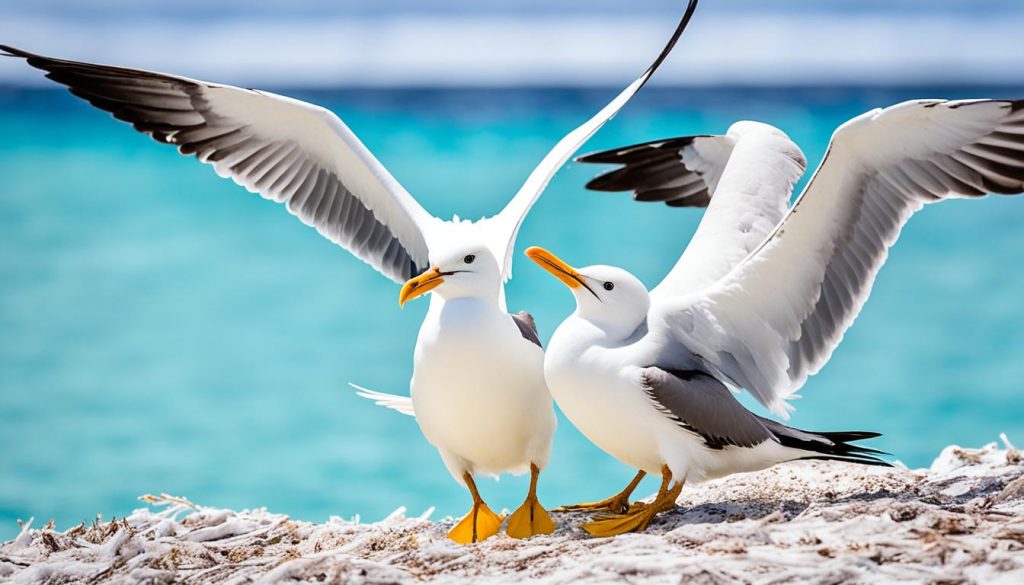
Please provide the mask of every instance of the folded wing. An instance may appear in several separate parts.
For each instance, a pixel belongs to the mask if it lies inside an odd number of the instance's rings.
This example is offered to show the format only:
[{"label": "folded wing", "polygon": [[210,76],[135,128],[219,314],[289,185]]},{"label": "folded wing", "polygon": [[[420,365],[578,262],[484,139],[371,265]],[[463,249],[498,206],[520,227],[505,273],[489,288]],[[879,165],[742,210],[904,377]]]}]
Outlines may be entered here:
[{"label": "folded wing", "polygon": [[847,122],[836,131],[822,165],[783,221],[759,247],[718,283],[699,293],[663,299],[656,306],[656,322],[668,325],[669,333],[707,364],[780,415],[786,414],[786,400],[827,361],[866,300],[877,273],[906,220],[925,204],[957,197],[979,197],[987,193],[1014,194],[1024,191],[1024,101],[969,100],[965,101],[919,100],[873,111]]},{"label": "folded wing", "polygon": [[396,282],[402,282],[427,268],[428,252],[424,232],[436,221],[408,194],[336,115],[320,107],[274,94],[147,71],[49,58],[0,45],[3,54],[24,58],[32,66],[47,72],[47,77],[68,87],[71,93],[133,125],[135,129],[213,166],[217,173],[264,197],[286,205],[288,211]]},{"label": "folded wing", "polygon": [[648,367],[641,370],[641,387],[658,410],[682,427],[702,437],[706,447],[713,449],[721,449],[727,446],[753,447],[768,440],[774,440],[774,436],[759,417],[750,412],[739,403],[728,388],[715,378],[699,371],[670,371],[655,367]]}]

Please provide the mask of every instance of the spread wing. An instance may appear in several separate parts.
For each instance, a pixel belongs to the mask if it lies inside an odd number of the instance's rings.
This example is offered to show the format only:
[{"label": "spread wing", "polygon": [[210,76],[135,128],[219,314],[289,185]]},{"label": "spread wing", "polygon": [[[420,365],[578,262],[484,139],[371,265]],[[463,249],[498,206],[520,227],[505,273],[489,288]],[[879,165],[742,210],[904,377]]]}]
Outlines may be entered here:
[{"label": "spread wing", "polygon": [[708,207],[701,223],[676,265],[651,292],[654,299],[676,296],[698,290],[719,280],[753,251],[775,227],[785,214],[794,186],[806,170],[806,160],[799,148],[781,130],[765,124],[743,121],[732,125],[726,135],[686,137],[659,141],[588,155],[580,161],[620,164],[621,168],[600,175],[586,186],[591,189],[605,191],[632,191],[637,201],[663,201],[671,207]]},{"label": "spread wing", "polygon": [[428,252],[424,231],[436,221],[403,189],[338,117],[323,108],[274,94],[141,70],[55,59],[0,45],[4,55],[24,58],[29,65],[47,72],[47,77],[68,87],[72,93],[163,143],[175,145],[181,154],[194,155],[202,162],[212,165],[218,175],[230,178],[248,190],[285,205],[288,211],[396,282],[403,282],[427,268]]},{"label": "spread wing", "polygon": [[581,146],[623,107],[645,84],[668,56],[688,24],[698,4],[698,0],[689,0],[687,7],[671,38],[656,59],[639,78],[634,81],[593,117],[561,139],[532,172],[518,192],[500,213],[486,221],[491,222],[494,233],[496,257],[503,260],[503,275],[506,280],[511,276],[511,261],[517,235],[522,222],[532,206],[557,172]]},{"label": "spread wing", "polygon": [[827,361],[865,302],[877,273],[907,219],[926,204],[958,197],[979,197],[988,193],[1013,194],[1024,191],[1024,101],[971,100],[967,101],[919,100],[869,112],[844,124],[834,134],[825,160],[783,221],[760,246],[718,283],[698,293],[658,301],[654,322],[667,324],[670,334],[734,384],[745,389],[778,414],[786,414],[786,400]]}]

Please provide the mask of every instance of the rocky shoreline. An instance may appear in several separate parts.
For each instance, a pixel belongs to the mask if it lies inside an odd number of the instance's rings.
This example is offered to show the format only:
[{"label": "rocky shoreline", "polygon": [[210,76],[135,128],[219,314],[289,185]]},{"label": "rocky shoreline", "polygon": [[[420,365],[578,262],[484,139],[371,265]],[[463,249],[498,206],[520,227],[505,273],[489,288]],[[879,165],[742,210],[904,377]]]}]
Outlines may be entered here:
[{"label": "rocky shoreline", "polygon": [[170,496],[146,497],[148,505],[125,518],[66,529],[24,526],[20,536],[0,545],[0,581],[18,583],[238,583],[263,582],[358,583],[454,582],[499,583],[526,581],[544,583],[606,582],[655,583],[909,582],[922,583],[1024,583],[1024,452],[994,444],[978,449],[947,447],[928,470],[872,468],[846,464],[799,462],[685,488],[677,509],[657,520],[648,532],[607,539],[590,539],[577,527],[588,518],[583,513],[557,514],[557,533],[520,542],[502,535],[466,548],[444,538],[454,520],[407,517],[402,509],[381,522],[366,524],[334,518],[323,524],[296,521],[264,510],[234,511],[204,507]]}]

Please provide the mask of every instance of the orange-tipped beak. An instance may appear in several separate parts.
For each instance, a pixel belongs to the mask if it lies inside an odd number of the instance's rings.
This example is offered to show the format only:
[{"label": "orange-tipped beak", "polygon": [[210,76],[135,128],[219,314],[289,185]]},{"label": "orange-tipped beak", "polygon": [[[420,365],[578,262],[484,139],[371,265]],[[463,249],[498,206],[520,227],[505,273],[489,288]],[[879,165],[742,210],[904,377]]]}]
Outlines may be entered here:
[{"label": "orange-tipped beak", "polygon": [[420,296],[432,290],[444,282],[443,275],[439,267],[435,266],[422,274],[407,281],[401,289],[399,296],[399,304],[401,308],[407,301]]},{"label": "orange-tipped beak", "polygon": [[540,247],[534,246],[529,248],[525,252],[526,255],[565,284],[571,289],[575,289],[582,286],[586,286],[581,275],[572,267],[558,258],[550,252]]}]

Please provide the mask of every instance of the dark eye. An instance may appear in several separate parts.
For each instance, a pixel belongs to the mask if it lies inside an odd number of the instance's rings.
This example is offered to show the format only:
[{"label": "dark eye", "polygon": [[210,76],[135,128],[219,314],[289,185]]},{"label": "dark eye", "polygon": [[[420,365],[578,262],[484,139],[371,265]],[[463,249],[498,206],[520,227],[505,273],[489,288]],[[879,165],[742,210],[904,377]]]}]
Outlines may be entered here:
[{"label": "dark eye", "polygon": [[614,283],[610,282],[604,282],[603,287],[606,291],[610,291],[614,289]]},{"label": "dark eye", "polygon": [[469,254],[471,255],[466,255],[464,258],[464,262],[467,264],[472,264],[475,260],[475,255]]}]

